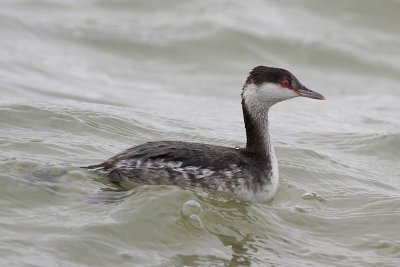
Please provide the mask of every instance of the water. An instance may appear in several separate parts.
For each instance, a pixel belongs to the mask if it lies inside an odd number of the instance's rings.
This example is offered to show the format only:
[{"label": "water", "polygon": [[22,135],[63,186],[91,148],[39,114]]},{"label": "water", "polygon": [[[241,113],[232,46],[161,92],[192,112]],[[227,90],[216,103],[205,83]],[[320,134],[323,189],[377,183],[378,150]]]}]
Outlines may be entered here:
[{"label": "water", "polygon": [[[5,0],[0,3],[0,206],[0,266],[398,266],[400,259],[400,153],[400,71],[399,0],[371,1],[239,1],[86,1]],[[278,105],[271,111],[272,135],[280,165],[281,179],[276,198],[268,204],[244,202],[198,189],[182,189],[171,186],[144,186],[121,193],[77,167],[97,163],[130,146],[152,140],[183,140],[232,146],[243,146],[244,135],[239,92],[249,70],[261,64],[288,68],[307,86],[325,95],[327,100],[294,99]]]}]

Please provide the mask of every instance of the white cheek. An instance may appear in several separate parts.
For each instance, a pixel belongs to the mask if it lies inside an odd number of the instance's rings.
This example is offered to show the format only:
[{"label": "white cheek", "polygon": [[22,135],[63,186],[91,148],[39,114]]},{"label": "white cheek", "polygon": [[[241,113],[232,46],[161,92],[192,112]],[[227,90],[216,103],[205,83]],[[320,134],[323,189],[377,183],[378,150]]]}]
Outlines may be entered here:
[{"label": "white cheek", "polygon": [[250,84],[245,87],[243,93],[244,98],[250,103],[256,104],[266,104],[270,106],[278,102],[299,96],[295,92],[278,84],[270,83],[265,83],[259,86],[252,84]]}]

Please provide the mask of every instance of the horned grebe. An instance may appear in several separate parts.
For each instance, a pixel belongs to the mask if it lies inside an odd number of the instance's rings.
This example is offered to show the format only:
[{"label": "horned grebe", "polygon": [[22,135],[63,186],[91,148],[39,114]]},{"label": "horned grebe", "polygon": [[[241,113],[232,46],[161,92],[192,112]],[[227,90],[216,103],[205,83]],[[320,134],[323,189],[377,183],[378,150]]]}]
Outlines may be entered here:
[{"label": "horned grebe", "polygon": [[251,71],[243,87],[242,94],[242,106],[246,131],[247,141],[245,148],[233,148],[197,143],[174,141],[166,141],[150,142],[130,148],[100,164],[87,167],[106,177],[111,182],[124,186],[131,183],[135,185],[145,184],[150,185],[173,185],[198,186],[220,191],[234,192],[242,199],[263,202],[271,200],[277,189],[279,177],[278,165],[268,131],[268,113],[271,106],[278,102],[300,96],[317,99],[325,99],[322,95],[307,88],[300,83],[294,75],[284,69],[262,66],[258,66]]}]

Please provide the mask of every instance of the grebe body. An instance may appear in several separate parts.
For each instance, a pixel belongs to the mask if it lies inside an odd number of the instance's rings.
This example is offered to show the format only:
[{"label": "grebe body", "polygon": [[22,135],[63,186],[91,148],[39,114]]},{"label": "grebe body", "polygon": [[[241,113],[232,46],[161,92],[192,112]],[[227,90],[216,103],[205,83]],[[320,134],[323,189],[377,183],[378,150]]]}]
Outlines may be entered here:
[{"label": "grebe body", "polygon": [[152,185],[162,185],[198,186],[220,191],[231,192],[246,200],[264,202],[272,199],[278,187],[279,175],[278,165],[274,150],[270,140],[268,120],[268,113],[271,107],[278,102],[300,96],[317,99],[325,99],[322,95],[307,88],[298,81],[296,77],[287,70],[263,66],[258,66],[251,71],[243,87],[242,94],[242,106],[247,140],[245,148],[233,148],[197,143],[174,141],[162,141],[145,143],[128,149],[112,157],[105,162],[87,167],[108,178],[110,182],[124,186],[128,184],[139,185],[143,184]]}]

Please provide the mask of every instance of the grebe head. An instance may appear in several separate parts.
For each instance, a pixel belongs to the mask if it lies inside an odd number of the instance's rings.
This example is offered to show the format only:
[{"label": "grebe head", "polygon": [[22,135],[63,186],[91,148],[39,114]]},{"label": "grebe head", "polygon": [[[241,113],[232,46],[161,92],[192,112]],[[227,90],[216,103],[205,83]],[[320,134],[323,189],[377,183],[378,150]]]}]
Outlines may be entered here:
[{"label": "grebe head", "polygon": [[300,96],[323,100],[324,98],[322,95],[309,89],[300,83],[296,77],[288,71],[284,69],[261,66],[256,66],[250,73],[244,85],[242,95],[243,103],[251,108],[259,109],[261,106],[265,107],[269,107],[278,102]]}]

